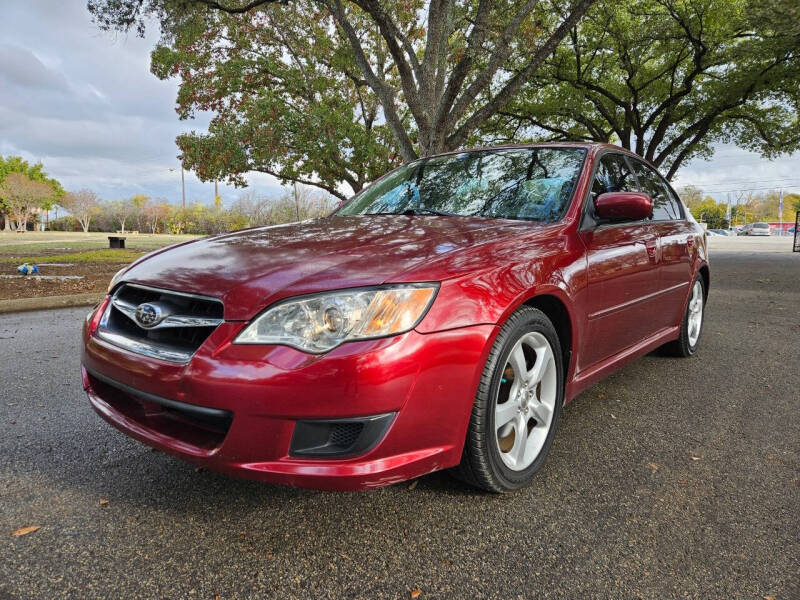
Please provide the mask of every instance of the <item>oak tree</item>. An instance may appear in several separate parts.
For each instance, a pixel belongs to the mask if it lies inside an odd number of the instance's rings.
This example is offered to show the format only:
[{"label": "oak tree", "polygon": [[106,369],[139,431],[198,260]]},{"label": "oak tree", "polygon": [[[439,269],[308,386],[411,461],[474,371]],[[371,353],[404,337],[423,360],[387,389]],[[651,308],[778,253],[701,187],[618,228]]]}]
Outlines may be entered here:
[{"label": "oak tree", "polygon": [[[30,164],[19,156],[10,156],[6,157],[0,156],[0,184],[2,184],[8,175],[14,173],[22,174],[34,181],[45,183],[52,192],[41,199],[41,204],[32,208],[43,208],[47,210],[64,195],[64,191],[60,183],[46,174],[41,163]],[[6,198],[0,192],[0,213],[4,218],[3,230],[11,230],[11,211]]]},{"label": "oak tree", "polygon": [[796,0],[623,0],[597,4],[569,33],[566,43],[559,47],[520,95],[490,125],[504,132],[499,138],[536,137],[563,140],[588,140],[617,143],[647,158],[670,178],[690,158],[711,156],[715,143],[732,143],[770,158],[800,148],[800,125],[797,118],[800,105],[800,36],[797,19],[786,19],[785,10],[798,12]]},{"label": "oak tree", "polygon": [[241,174],[249,170],[269,172],[285,180],[315,184],[342,198],[341,183],[356,191],[392,164],[477,142],[481,128],[522,90],[595,0],[288,0],[278,3],[273,0],[88,0],[89,10],[101,28],[143,33],[149,18],[158,20],[163,36],[153,55],[152,69],[159,77],[179,76],[178,112],[185,119],[201,109],[215,114],[207,133],[194,132],[178,139],[184,161],[204,180],[225,176],[241,184]]},{"label": "oak tree", "polygon": [[0,194],[12,219],[16,222],[17,231],[26,231],[28,221],[37,209],[41,207],[54,194],[51,186],[46,183],[33,179],[24,173],[13,172],[6,175],[0,186]]}]

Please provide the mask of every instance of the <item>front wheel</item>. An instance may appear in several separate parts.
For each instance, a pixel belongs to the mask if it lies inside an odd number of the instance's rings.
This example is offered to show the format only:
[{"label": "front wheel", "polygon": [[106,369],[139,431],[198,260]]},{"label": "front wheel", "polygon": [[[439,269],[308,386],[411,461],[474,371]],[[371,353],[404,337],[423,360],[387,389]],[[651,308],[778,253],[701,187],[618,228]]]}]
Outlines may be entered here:
[{"label": "front wheel", "polygon": [[698,347],[704,321],[705,295],[704,281],[701,275],[697,274],[693,282],[687,307],[681,324],[680,335],[678,339],[663,346],[665,353],[679,357],[689,357],[695,354]]},{"label": "front wheel", "polygon": [[554,438],[564,399],[563,361],[558,336],[550,320],[538,309],[525,306],[516,311],[502,327],[488,357],[474,403],[463,454],[456,476],[470,484],[494,492],[505,492],[528,485],[543,463]]}]

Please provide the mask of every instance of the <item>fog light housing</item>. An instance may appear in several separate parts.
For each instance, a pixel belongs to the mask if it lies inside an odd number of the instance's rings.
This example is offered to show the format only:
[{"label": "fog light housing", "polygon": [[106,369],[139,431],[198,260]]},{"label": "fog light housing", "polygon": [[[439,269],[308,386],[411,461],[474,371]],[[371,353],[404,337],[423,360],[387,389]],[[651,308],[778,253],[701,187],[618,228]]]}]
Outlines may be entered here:
[{"label": "fog light housing", "polygon": [[339,419],[300,420],[296,423],[291,442],[289,454],[295,457],[337,458],[354,456],[368,452],[382,440],[390,427],[396,412],[366,417]]}]

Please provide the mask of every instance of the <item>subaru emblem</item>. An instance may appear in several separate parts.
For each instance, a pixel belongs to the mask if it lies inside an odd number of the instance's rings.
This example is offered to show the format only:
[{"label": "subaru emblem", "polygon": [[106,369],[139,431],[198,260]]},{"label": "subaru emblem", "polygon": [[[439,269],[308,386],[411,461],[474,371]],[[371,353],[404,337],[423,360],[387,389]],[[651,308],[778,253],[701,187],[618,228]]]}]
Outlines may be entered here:
[{"label": "subaru emblem", "polygon": [[150,328],[156,326],[163,318],[163,313],[161,309],[158,305],[149,303],[144,303],[137,306],[135,313],[135,320],[138,325],[143,328]]}]

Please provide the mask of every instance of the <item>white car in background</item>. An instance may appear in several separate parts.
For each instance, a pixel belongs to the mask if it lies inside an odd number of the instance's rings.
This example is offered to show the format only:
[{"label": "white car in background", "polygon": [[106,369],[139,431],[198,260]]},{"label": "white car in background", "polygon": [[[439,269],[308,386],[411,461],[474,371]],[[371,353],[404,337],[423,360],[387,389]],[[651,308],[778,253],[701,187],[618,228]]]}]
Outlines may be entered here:
[{"label": "white car in background", "polygon": [[739,235],[754,236],[767,236],[771,235],[771,230],[769,224],[764,222],[759,222],[757,223],[747,224],[740,230]]}]

